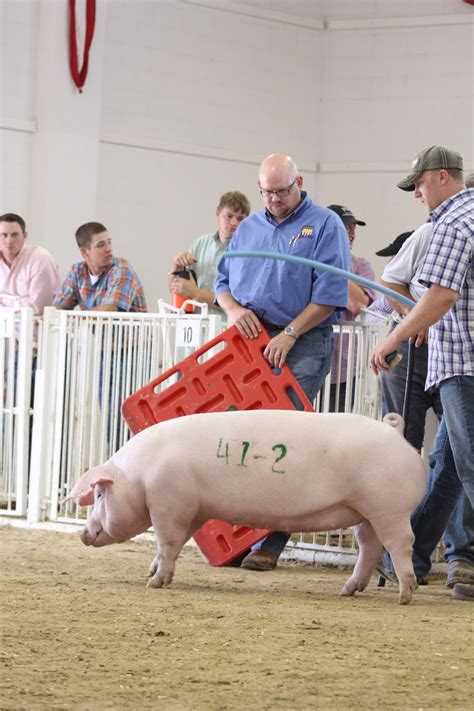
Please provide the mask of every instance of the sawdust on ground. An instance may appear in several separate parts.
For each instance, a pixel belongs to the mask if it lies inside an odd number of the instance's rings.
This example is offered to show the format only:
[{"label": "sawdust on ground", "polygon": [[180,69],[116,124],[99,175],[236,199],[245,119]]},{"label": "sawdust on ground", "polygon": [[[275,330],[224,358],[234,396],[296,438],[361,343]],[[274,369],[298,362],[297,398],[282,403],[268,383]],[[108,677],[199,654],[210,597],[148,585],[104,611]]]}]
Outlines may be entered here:
[{"label": "sawdust on ground", "polygon": [[158,709],[163,710],[358,709],[473,710],[473,604],[452,600],[440,577],[416,592],[412,605],[399,607],[396,587],[376,588],[375,577],[366,591],[351,599],[337,596],[348,570],[283,563],[273,572],[259,573],[233,568],[210,568],[195,549],[187,548],[181,554],[173,584],[169,589],[153,590],[145,587],[147,569],[155,551],[151,542],[138,541],[99,549],[84,548],[77,535],[1,526],[0,531],[1,573],[1,672],[0,705],[1,710],[114,709],[118,711]]}]

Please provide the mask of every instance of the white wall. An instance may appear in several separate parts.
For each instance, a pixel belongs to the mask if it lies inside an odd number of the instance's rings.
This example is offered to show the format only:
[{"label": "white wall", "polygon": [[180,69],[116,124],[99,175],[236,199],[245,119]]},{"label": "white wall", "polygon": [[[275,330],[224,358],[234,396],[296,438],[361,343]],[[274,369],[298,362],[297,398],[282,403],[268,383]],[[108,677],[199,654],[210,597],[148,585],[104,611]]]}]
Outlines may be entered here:
[{"label": "white wall", "polygon": [[451,146],[463,155],[466,169],[471,170],[474,165],[473,52],[473,24],[401,27],[386,21],[384,28],[333,30],[324,33],[324,74],[322,96],[323,105],[321,171],[318,175],[318,196],[322,203],[340,202],[350,206],[368,225],[358,230],[355,252],[370,259],[378,274],[386,261],[373,253],[382,245],[387,244],[399,233],[414,229],[426,219],[426,212],[413,196],[396,188],[397,181],[405,176],[415,155],[422,149],[436,143]]},{"label": "white wall", "polygon": [[[49,45],[38,20],[46,11],[66,34],[67,4],[61,0],[2,0],[0,4],[2,32],[1,179],[1,211],[17,211],[26,216],[32,240],[42,241],[57,257],[63,272],[79,257],[73,235],[78,223],[98,219],[110,228],[117,254],[128,257],[144,281],[150,308],[166,293],[166,274],[172,254],[187,247],[195,236],[214,229],[214,211],[220,193],[237,188],[248,195],[255,210],[261,208],[255,180],[259,160],[270,151],[285,151],[295,156],[310,194],[322,204],[337,202],[347,205],[369,225],[360,229],[355,252],[369,258],[379,273],[384,262],[372,253],[426,217],[411,195],[396,189],[396,181],[406,173],[416,153],[432,143],[445,143],[462,152],[468,170],[473,170],[473,73],[472,8],[453,0],[451,14],[418,19],[414,7],[426,10],[426,0],[410,0],[411,19],[390,20],[380,16],[384,0],[372,0],[373,19],[344,19],[340,10],[363,5],[350,0],[333,5],[339,15],[324,30],[271,13],[279,4],[260,0],[264,17],[250,17],[241,3],[231,2],[234,13],[173,0],[98,0],[99,10],[87,85],[79,96],[68,77],[65,37],[54,38],[55,63],[62,71],[48,82],[34,78],[38,63],[48,66],[44,56],[37,57],[38,47]],[[54,175],[39,177],[37,144],[46,152],[55,135],[44,133],[44,119],[35,124],[51,95],[64,127],[70,127],[75,159],[61,162],[58,155],[62,144],[56,140]],[[86,132],[90,155],[80,155],[81,131]],[[92,120],[78,120],[78,112]]]},{"label": "white wall", "polygon": [[[215,207],[222,192],[237,189],[247,194],[255,210],[262,205],[256,187],[257,164],[266,153],[283,149],[301,158],[302,168],[316,168],[314,159],[318,137],[320,74],[319,67],[321,50],[315,31],[178,3],[134,3],[133,8],[141,22],[132,23],[130,2],[114,2],[108,9],[103,105],[99,202],[104,219],[116,238],[117,250],[127,255],[127,239],[131,233],[142,240],[133,247],[133,262],[145,282],[150,305],[166,292],[166,272],[174,252],[186,248],[197,235],[215,230]],[[287,100],[290,87],[297,98],[296,104]],[[148,238],[150,250],[142,248]]]},{"label": "white wall", "polygon": [[6,211],[16,212],[26,216],[29,204],[31,167],[30,162],[35,126],[35,81],[36,77],[35,64],[38,46],[37,30],[39,13],[39,0],[16,2],[0,2],[0,206],[0,214]]}]

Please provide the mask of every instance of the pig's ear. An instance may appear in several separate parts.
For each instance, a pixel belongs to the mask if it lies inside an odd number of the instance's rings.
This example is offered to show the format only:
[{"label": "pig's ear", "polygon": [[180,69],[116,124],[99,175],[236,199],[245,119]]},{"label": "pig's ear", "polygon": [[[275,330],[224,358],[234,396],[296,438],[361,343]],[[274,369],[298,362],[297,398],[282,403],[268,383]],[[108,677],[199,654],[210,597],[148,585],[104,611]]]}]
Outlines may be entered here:
[{"label": "pig's ear", "polygon": [[74,486],[67,497],[62,501],[62,505],[72,498],[78,498],[78,504],[81,506],[88,506],[94,504],[94,498],[93,489],[96,484],[101,483],[113,484],[115,477],[115,470],[113,466],[107,464],[93,468],[81,476],[79,480]]}]

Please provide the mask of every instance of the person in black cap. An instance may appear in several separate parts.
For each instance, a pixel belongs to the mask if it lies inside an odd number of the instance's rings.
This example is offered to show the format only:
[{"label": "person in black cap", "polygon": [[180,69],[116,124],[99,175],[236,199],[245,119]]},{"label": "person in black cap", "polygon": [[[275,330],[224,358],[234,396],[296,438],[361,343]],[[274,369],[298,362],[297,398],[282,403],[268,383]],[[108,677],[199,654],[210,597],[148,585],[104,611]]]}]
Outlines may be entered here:
[{"label": "person in black cap", "polygon": [[375,252],[376,256],[388,257],[395,256],[400,250],[405,242],[413,233],[413,231],[408,231],[400,234],[386,247]]},{"label": "person in black cap", "polygon": [[[424,498],[412,515],[415,554],[430,555],[435,548],[463,491],[474,508],[474,277],[472,269],[472,246],[474,235],[474,189],[467,189],[464,183],[462,158],[457,152],[443,146],[432,146],[420,153],[414,161],[411,173],[397,184],[402,190],[411,191],[428,209],[432,223],[432,236],[416,278],[429,287],[416,305],[388,336],[376,345],[370,361],[374,372],[388,371],[390,366],[386,359],[387,355],[398,350],[401,342],[414,337],[418,347],[426,338],[426,329],[430,328],[428,371],[426,387],[439,387],[443,412],[436,439],[434,453],[435,459]],[[474,583],[454,583],[453,598],[474,601]]]},{"label": "person in black cap", "polygon": [[[340,335],[336,333],[334,337],[334,345],[331,368],[331,381],[329,411],[334,412],[344,412],[345,406],[347,382],[353,383],[353,377],[347,377],[349,339],[347,334]],[[351,264],[350,271],[355,274],[366,278],[375,281],[374,271],[369,261],[364,258],[356,256],[351,252],[356,236],[356,226],[366,226],[365,222],[356,218],[350,209],[342,205],[332,204],[327,207],[337,214],[342,221],[347,232],[351,254]],[[361,308],[369,306],[375,298],[375,292],[369,287],[359,285],[352,281],[348,282],[349,290],[347,307],[341,314],[340,321],[352,321],[359,315]],[[350,407],[352,407],[353,393],[350,399]],[[354,353],[354,364],[356,359]]]}]

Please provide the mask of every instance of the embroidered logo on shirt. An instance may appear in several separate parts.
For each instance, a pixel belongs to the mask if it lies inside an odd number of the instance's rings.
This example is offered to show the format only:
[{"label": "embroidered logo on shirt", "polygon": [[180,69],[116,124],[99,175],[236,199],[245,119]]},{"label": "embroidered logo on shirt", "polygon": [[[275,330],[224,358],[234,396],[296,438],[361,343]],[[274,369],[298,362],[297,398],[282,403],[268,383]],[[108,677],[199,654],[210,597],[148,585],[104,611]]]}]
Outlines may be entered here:
[{"label": "embroidered logo on shirt", "polygon": [[295,235],[289,240],[289,245],[291,249],[296,243],[298,241],[302,238],[309,238],[313,236],[314,227],[310,225],[306,225],[302,227],[302,228],[299,234]]}]

